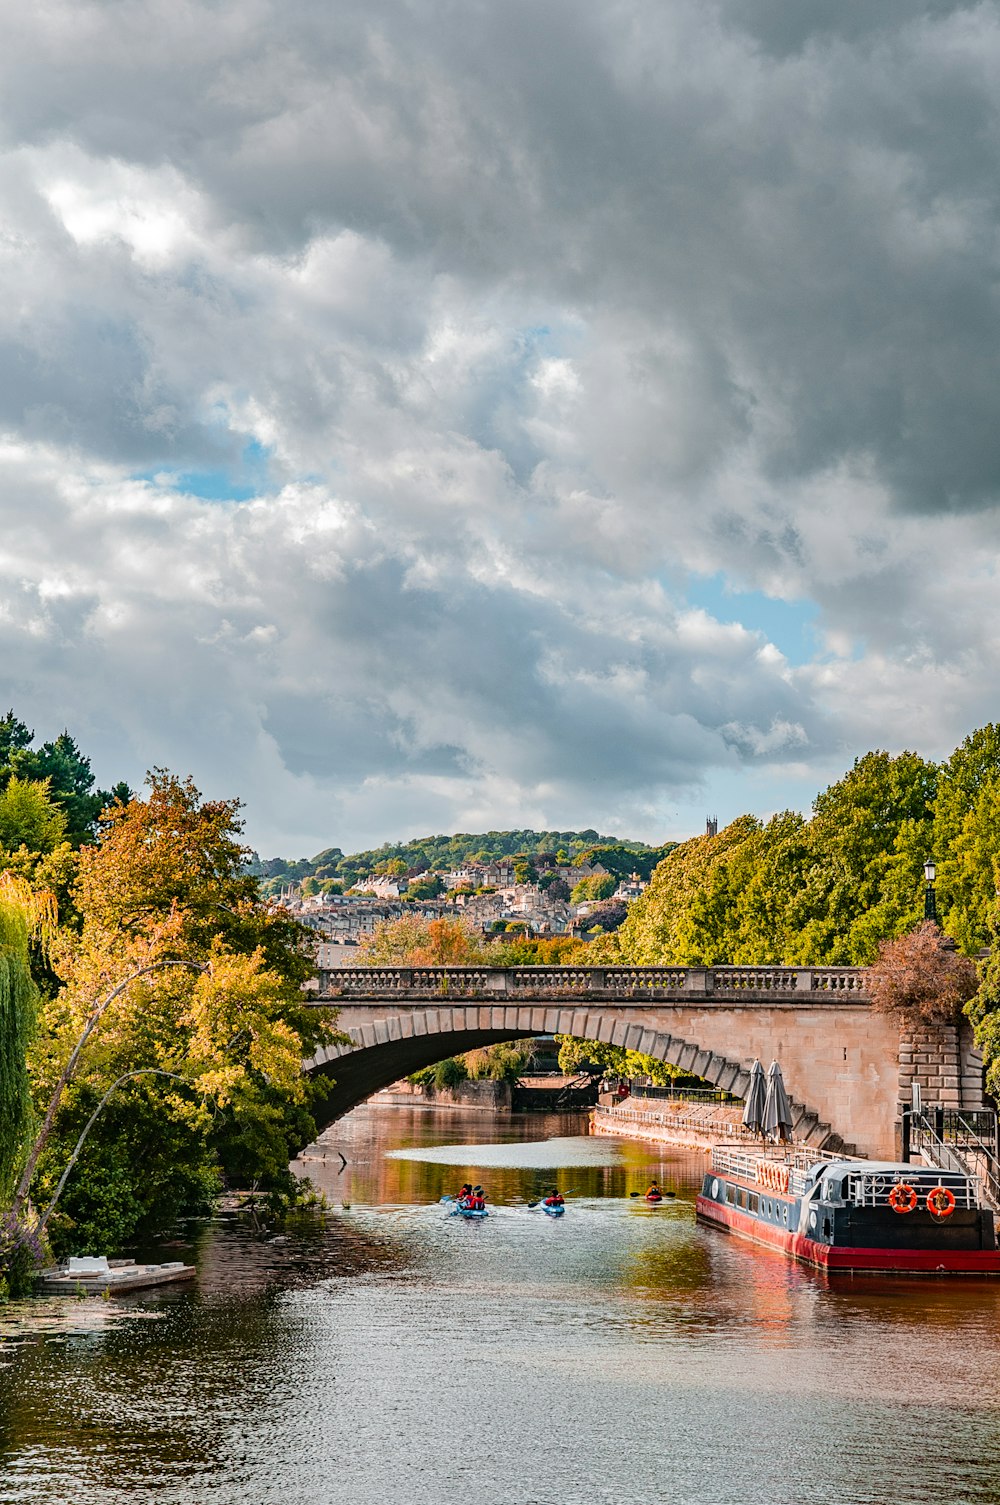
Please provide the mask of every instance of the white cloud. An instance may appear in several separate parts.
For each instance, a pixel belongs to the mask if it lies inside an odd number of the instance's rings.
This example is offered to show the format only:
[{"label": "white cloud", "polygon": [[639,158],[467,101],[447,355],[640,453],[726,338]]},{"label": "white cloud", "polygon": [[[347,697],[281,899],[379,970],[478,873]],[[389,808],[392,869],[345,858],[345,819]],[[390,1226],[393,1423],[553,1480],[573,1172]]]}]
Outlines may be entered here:
[{"label": "white cloud", "polygon": [[[5,287],[0,323],[0,645],[6,698],[46,732],[69,723],[109,781],[163,762],[248,798],[251,836],[269,849],[360,843],[416,828],[540,821],[663,833],[719,787],[751,802],[768,776],[820,783],[872,743],[942,752],[994,711],[998,523],[996,97],[1000,10],[990,5],[845,5],[822,17],[760,2],[473,7],[456,28],[442,6],[323,5],[55,2],[13,17],[0,69],[0,255]],[[793,654],[759,608],[769,600],[816,603],[815,652]],[[690,578],[723,575],[735,591],[726,623],[685,600]]]}]

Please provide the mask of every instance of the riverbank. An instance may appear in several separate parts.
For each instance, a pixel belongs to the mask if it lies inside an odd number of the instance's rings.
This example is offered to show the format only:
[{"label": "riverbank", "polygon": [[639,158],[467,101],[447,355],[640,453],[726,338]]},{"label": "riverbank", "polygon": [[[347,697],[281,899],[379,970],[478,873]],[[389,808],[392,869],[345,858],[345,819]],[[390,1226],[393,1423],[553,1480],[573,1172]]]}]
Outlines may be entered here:
[{"label": "riverbank", "polygon": [[596,1086],[579,1084],[579,1079],[561,1074],[531,1076],[511,1082],[480,1079],[466,1080],[451,1087],[439,1088],[431,1084],[416,1084],[405,1080],[394,1083],[372,1096],[368,1101],[381,1106],[425,1106],[506,1112],[547,1113],[587,1109],[596,1101]]},{"label": "riverbank", "polygon": [[701,1103],[679,1100],[631,1098],[621,1105],[600,1104],[591,1111],[591,1134],[611,1135],[650,1143],[709,1149],[716,1144],[748,1137],[749,1131],[742,1125],[742,1104]]}]

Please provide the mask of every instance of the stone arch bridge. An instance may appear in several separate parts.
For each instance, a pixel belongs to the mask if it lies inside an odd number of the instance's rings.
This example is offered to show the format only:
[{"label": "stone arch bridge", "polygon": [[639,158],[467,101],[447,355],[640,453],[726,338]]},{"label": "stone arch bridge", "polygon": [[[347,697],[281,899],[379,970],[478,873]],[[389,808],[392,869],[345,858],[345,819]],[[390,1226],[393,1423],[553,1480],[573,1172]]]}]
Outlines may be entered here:
[{"label": "stone arch bridge", "polygon": [[337,1024],[352,1043],[322,1049],[305,1067],[334,1079],[327,1122],[337,1119],[381,1088],[445,1057],[502,1040],[559,1032],[633,1049],[671,1063],[739,1096],[745,1091],[752,1058],[779,1059],[794,1106],[796,1139],[833,1150],[849,1145],[872,1156],[893,1157],[900,1100],[913,1079],[920,1080],[927,1101],[970,1108],[981,1105],[981,1064],[961,1031],[946,1026],[917,1038],[901,1034],[892,1020],[871,1010],[862,969],[767,967],[558,967],[509,968],[431,967],[340,968],[320,973],[313,1006],[338,1009]]}]

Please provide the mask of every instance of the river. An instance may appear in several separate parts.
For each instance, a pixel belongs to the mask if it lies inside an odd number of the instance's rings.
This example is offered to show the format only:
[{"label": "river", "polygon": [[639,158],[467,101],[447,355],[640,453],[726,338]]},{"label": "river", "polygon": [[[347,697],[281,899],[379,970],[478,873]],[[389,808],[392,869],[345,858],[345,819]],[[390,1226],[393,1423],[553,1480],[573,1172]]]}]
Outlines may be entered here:
[{"label": "river", "polygon": [[[700,1153],[583,1136],[583,1120],[367,1105],[331,1130],[329,1159],[303,1166],[336,1210],[277,1239],[224,1216],[191,1232],[191,1247],[171,1245],[162,1258],[196,1257],[199,1280],[189,1289],[118,1301],[23,1303],[0,1309],[0,1501],[72,1505],[390,1505],[660,1505],[803,1505],[807,1502],[956,1502],[994,1505],[1000,1497],[1000,1285],[974,1281],[833,1280],[695,1224],[693,1203],[705,1159]],[[436,1200],[467,1176],[484,1181],[494,1200],[492,1217],[478,1225],[447,1217]],[[525,1205],[555,1176],[570,1193],[567,1216],[554,1222]],[[654,1171],[678,1196],[655,1210],[630,1197]]]}]

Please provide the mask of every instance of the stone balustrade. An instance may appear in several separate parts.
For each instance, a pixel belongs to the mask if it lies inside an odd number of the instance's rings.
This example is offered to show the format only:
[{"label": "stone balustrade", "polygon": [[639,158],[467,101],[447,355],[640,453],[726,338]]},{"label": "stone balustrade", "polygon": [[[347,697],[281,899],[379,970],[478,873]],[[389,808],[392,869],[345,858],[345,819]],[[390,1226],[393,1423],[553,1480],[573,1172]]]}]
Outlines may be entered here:
[{"label": "stone balustrade", "polygon": [[508,968],[470,967],[374,967],[345,967],[320,972],[318,1002],[426,1000],[436,998],[563,1000],[568,998],[619,1002],[680,1001],[716,1002],[730,1006],[746,1002],[833,1004],[846,1002],[867,1003],[863,969],[847,967],[720,966],[716,967],[536,966]]}]

